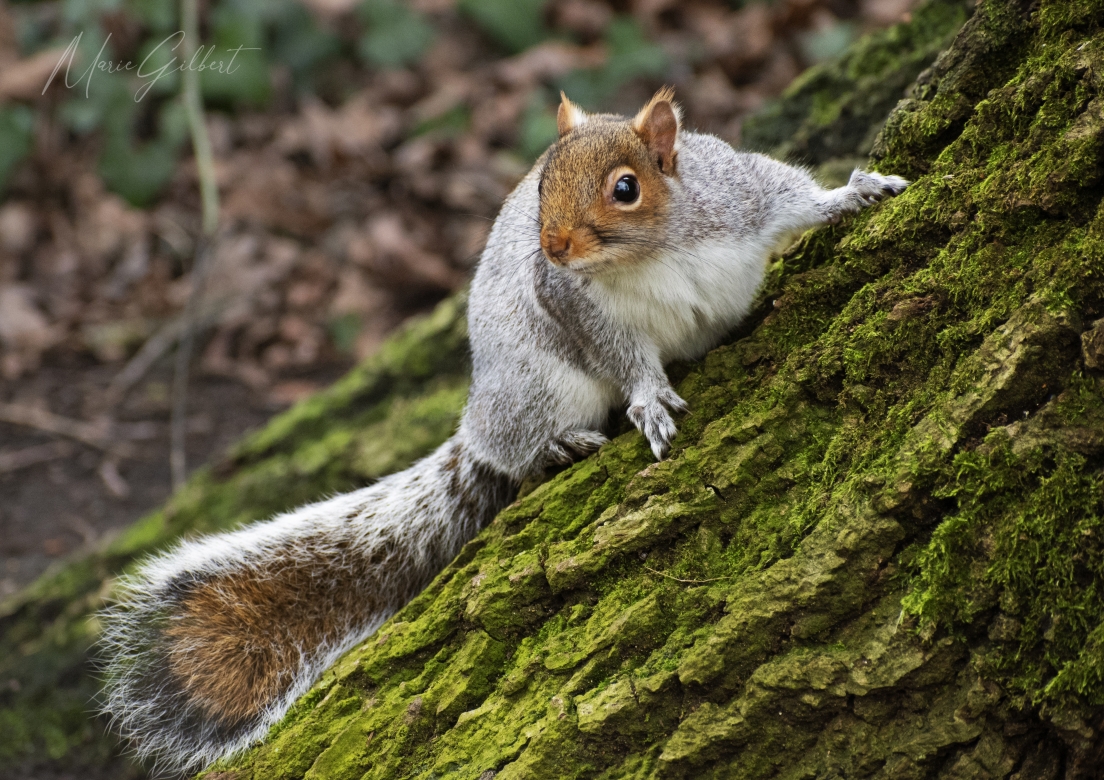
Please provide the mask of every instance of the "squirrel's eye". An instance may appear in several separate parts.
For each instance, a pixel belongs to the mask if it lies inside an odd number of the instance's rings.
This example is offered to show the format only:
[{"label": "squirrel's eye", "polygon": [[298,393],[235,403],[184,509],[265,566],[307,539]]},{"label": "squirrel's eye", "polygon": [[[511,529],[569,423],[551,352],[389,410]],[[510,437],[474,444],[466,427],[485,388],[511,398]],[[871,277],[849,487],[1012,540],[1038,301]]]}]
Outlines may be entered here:
[{"label": "squirrel's eye", "polygon": [[635,176],[631,175],[625,175],[618,179],[613,188],[613,197],[616,201],[627,204],[635,202],[639,196],[640,190],[639,183]]}]

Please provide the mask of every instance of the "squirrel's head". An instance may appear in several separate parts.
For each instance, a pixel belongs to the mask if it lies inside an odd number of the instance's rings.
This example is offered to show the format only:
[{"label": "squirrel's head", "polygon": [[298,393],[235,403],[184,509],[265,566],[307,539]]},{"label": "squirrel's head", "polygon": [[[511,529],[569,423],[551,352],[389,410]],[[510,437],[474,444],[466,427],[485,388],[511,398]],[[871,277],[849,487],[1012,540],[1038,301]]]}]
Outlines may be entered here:
[{"label": "squirrel's head", "polygon": [[666,217],[670,198],[669,181],[676,176],[680,114],[671,88],[661,89],[632,119],[611,115],[587,115],[561,93],[562,101],[558,113],[559,140],[548,150],[539,185],[540,246],[552,264],[586,273],[637,262],[660,251],[664,245]]}]

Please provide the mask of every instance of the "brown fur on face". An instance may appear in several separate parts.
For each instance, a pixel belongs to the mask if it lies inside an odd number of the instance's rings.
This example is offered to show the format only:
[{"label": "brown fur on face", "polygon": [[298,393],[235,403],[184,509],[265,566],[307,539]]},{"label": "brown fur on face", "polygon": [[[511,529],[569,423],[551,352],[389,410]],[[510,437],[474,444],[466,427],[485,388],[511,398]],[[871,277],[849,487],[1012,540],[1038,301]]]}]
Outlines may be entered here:
[{"label": "brown fur on face", "polygon": [[[301,666],[301,653],[340,638],[347,629],[340,617],[376,609],[366,588],[350,587],[350,582],[368,583],[368,571],[352,578],[333,576],[334,558],[332,549],[313,562],[297,550],[296,560],[270,561],[265,569],[247,569],[197,585],[184,597],[166,633],[170,673],[191,700],[225,726],[233,726],[254,717],[288,690]],[[367,568],[371,562],[353,557],[345,561],[346,566]]]},{"label": "brown fur on face", "polygon": [[[549,262],[589,274],[615,266],[630,265],[663,250],[669,198],[668,179],[677,175],[678,108],[672,103],[673,91],[665,87],[632,120],[614,115],[585,115],[564,96],[557,116],[561,137],[548,152],[539,182],[541,246]],[[637,202],[626,205],[612,199],[613,185],[623,174],[635,175],[641,191]]]}]

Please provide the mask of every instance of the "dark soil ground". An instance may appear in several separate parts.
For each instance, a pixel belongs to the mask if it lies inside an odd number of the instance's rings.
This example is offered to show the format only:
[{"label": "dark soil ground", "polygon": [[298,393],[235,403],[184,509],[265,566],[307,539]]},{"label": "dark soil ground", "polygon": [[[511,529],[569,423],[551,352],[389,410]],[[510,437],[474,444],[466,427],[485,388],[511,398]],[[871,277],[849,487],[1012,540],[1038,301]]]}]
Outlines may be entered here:
[{"label": "dark soil ground", "polygon": [[[164,502],[171,490],[169,459],[169,390],[172,372],[164,365],[133,392],[119,413],[119,427],[125,429],[132,456],[116,460],[96,448],[27,427],[0,423],[0,439],[4,452],[43,458],[42,462],[0,474],[0,599],[31,582],[52,564],[78,553],[82,547],[102,542],[105,536],[121,529]],[[202,465],[248,431],[263,424],[281,405],[233,380],[202,375],[190,381],[187,447],[189,470]],[[45,365],[27,379],[6,388],[4,400],[43,404],[55,413],[79,420],[87,398],[97,393],[113,375],[111,368],[75,357]],[[324,384],[339,376],[344,366],[318,370],[299,380],[301,389]]]}]

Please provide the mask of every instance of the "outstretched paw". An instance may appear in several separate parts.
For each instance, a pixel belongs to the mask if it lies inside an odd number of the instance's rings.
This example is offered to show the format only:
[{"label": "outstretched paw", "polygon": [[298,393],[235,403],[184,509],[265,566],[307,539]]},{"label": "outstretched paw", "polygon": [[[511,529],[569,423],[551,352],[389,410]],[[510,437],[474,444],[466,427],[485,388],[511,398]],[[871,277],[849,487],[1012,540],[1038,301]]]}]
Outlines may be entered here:
[{"label": "outstretched paw", "polygon": [[867,172],[856,169],[852,174],[847,186],[867,204],[871,205],[887,197],[898,195],[908,186],[910,182],[898,176],[892,175],[884,175],[874,172]]},{"label": "outstretched paw", "polygon": [[830,224],[837,224],[843,215],[859,211],[884,199],[899,194],[909,185],[908,181],[900,177],[863,171],[856,169],[852,174],[847,185],[831,191],[824,203],[824,220]]},{"label": "outstretched paw", "polygon": [[677,428],[669,411],[684,412],[688,409],[686,402],[669,387],[659,391],[653,399],[643,403],[632,403],[627,410],[628,417],[647,439],[657,460],[663,460],[669,451],[671,443],[677,433]]},{"label": "outstretched paw", "polygon": [[599,449],[602,445],[608,442],[608,438],[598,431],[586,430],[577,430],[564,433],[549,443],[547,452],[549,461],[556,464],[566,465],[583,458]]}]

